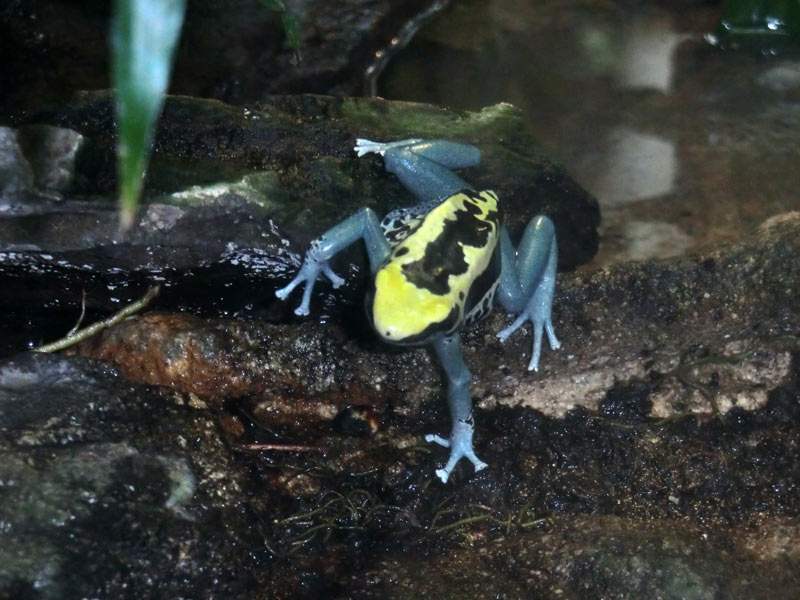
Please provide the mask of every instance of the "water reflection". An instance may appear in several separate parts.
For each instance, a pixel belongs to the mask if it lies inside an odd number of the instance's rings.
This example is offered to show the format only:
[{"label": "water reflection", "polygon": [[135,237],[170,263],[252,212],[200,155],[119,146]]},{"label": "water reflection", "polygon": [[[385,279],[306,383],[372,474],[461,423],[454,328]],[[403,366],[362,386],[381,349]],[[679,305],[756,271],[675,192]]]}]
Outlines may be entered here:
[{"label": "water reflection", "polygon": [[671,18],[665,15],[647,15],[634,19],[623,40],[618,58],[618,80],[621,87],[633,89],[654,89],[665,93],[670,91],[675,68],[674,61],[675,48],[688,36],[679,34],[675,31]]},{"label": "water reflection", "polygon": [[607,148],[597,178],[587,182],[588,187],[593,191],[602,205],[608,208],[634,201],[658,197],[668,193],[673,189],[677,167],[675,145],[657,136],[641,133],[625,127],[619,127],[612,131],[606,143]]},{"label": "water reflection", "polygon": [[[800,121],[799,56],[785,54],[776,60],[739,53],[724,53],[702,41],[719,21],[719,7],[701,3],[658,4],[571,0],[560,2],[523,2],[519,0],[460,0],[422,30],[387,72],[378,91],[387,98],[424,101],[471,111],[504,100],[520,106],[548,154],[565,165],[572,176],[599,198],[604,220],[599,265],[625,257],[643,257],[648,236],[656,256],[662,256],[696,246],[745,236],[759,223],[775,213],[800,209],[796,186],[797,126]],[[631,231],[630,222],[658,224]]]}]

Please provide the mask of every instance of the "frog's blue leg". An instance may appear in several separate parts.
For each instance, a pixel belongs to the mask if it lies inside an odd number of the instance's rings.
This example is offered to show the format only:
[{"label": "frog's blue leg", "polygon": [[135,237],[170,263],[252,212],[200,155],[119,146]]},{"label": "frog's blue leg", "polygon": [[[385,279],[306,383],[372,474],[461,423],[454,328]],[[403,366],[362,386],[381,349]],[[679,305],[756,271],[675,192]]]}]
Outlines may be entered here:
[{"label": "frog's blue leg", "polygon": [[275,292],[278,298],[285,300],[295,287],[304,282],[306,285],[301,303],[295,311],[296,315],[307,315],[313,287],[320,273],[324,274],[332,283],[335,289],[345,282],[331,270],[328,261],[338,252],[360,239],[364,239],[369,259],[371,271],[375,272],[381,264],[387,260],[391,249],[381,230],[378,218],[370,208],[363,208],[311,242],[303,264],[294,279],[287,286]]},{"label": "frog's blue leg", "polygon": [[457,333],[451,336],[438,338],[432,343],[447,376],[448,384],[448,404],[452,421],[452,428],[449,440],[433,434],[426,435],[426,441],[437,443],[450,449],[450,456],[445,468],[436,470],[436,474],[445,484],[456,464],[463,457],[470,459],[477,472],[488,466],[475,455],[472,444],[474,424],[469,386],[471,375],[463,360],[460,345],[460,338]]},{"label": "frog's blue leg", "polygon": [[551,349],[558,349],[560,344],[555,335],[551,319],[551,310],[555,286],[557,255],[557,246],[553,222],[546,216],[537,216],[529,223],[516,253],[505,227],[501,227],[500,236],[502,266],[500,283],[496,298],[507,311],[520,314],[513,323],[496,336],[504,342],[511,334],[528,320],[533,323],[534,335],[532,354],[527,370],[537,370],[540,356],[543,330],[547,333]]},{"label": "frog's blue leg", "polygon": [[359,156],[372,152],[383,155],[386,170],[396,175],[407,189],[423,202],[438,202],[464,189],[471,189],[470,185],[450,170],[478,165],[481,157],[479,149],[471,145],[445,140],[421,140],[413,139],[394,142],[382,143],[359,139],[355,148]]}]

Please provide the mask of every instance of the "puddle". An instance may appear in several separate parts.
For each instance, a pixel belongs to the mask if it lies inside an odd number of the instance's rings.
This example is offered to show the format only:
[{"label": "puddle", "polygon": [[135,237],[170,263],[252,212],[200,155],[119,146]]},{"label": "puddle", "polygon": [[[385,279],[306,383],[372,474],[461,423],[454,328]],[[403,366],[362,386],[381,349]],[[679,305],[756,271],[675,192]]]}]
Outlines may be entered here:
[{"label": "puddle", "polygon": [[[489,4],[472,0],[453,4],[419,34],[387,70],[377,93],[387,98],[428,102],[468,110],[505,100],[522,108],[547,154],[564,163],[571,175],[599,199],[603,216],[600,253],[587,270],[623,260],[666,257],[701,246],[741,238],[769,216],[800,208],[796,185],[797,128],[800,123],[800,51],[765,57],[754,52],[724,52],[706,42],[704,35],[714,29],[720,14],[711,8],[683,3],[673,8],[618,3],[569,1],[524,3],[514,0],[498,0]],[[631,236],[630,221],[649,223]],[[678,242],[664,244],[665,234]]]}]

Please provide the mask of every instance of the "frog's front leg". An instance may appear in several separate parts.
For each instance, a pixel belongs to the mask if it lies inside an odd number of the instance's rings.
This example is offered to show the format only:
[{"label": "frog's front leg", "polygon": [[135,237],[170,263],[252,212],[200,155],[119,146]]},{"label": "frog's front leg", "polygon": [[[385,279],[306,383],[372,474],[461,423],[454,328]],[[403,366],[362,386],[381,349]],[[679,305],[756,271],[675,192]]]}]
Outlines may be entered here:
[{"label": "frog's front leg", "polygon": [[306,283],[302,301],[295,311],[296,315],[307,315],[313,287],[320,274],[324,274],[332,283],[335,289],[345,281],[333,272],[328,262],[336,253],[360,239],[364,239],[372,273],[389,257],[391,249],[381,230],[378,218],[370,208],[364,208],[324,233],[318,238],[312,241],[306,253],[305,259],[298,273],[288,285],[276,291],[276,296],[282,300],[286,299],[293,289],[302,283]]},{"label": "frog's front leg", "polygon": [[557,246],[553,222],[547,216],[537,216],[527,226],[517,252],[513,247],[507,230],[502,226],[500,233],[501,255],[501,280],[497,295],[499,303],[510,312],[519,314],[516,320],[508,327],[496,335],[501,342],[506,340],[512,333],[528,320],[532,321],[534,332],[532,354],[528,370],[538,370],[543,330],[547,333],[551,349],[558,349],[560,344],[554,333],[551,318],[551,311],[555,285],[557,258]]},{"label": "frog's front leg", "polygon": [[472,404],[469,386],[471,375],[463,360],[460,345],[460,337],[457,333],[451,336],[437,338],[433,343],[435,351],[444,369],[448,384],[448,403],[452,424],[450,437],[446,439],[434,434],[425,435],[426,441],[433,442],[450,449],[450,456],[445,468],[436,470],[436,474],[445,484],[453,469],[461,458],[465,457],[473,463],[476,472],[489,466],[475,456],[472,444],[474,429],[474,420],[472,410]]}]

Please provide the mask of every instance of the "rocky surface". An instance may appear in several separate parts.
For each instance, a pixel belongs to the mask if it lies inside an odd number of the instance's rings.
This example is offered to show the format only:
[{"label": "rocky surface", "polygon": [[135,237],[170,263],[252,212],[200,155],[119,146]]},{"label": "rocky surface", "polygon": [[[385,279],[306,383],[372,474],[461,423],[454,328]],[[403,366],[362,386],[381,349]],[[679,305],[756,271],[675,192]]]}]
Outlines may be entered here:
[{"label": "rocky surface", "polygon": [[249,517],[248,482],[242,469],[236,465],[210,413],[189,407],[180,395],[143,386],[132,386],[105,364],[58,356],[25,354],[0,363],[0,520],[0,597],[21,599],[187,597],[202,589],[207,597],[243,598],[256,584],[256,577],[267,555],[259,549],[260,538]]},{"label": "rocky surface", "polygon": [[[769,599],[783,596],[798,580],[788,571],[796,567],[800,558],[790,543],[778,543],[772,549],[782,557],[780,561],[750,553],[743,539],[759,535],[753,530],[735,530],[728,534],[710,534],[695,526],[677,523],[671,520],[637,520],[611,516],[598,518],[584,517],[576,519],[543,519],[532,524],[533,532],[495,541],[480,551],[465,548],[436,558],[401,555],[381,560],[356,579],[339,597],[360,599],[392,597],[397,599],[470,597],[477,589],[487,597],[522,598],[655,598],[693,600],[727,598]],[[797,534],[795,523],[792,534]]]},{"label": "rocky surface", "polygon": [[[142,207],[135,225],[122,237],[118,231],[115,204],[114,148],[111,101],[106,94],[86,94],[77,102],[55,111],[20,116],[20,128],[0,128],[3,156],[0,162],[6,184],[0,189],[0,278],[6,287],[0,305],[9,314],[24,306],[26,319],[34,306],[41,311],[39,322],[69,330],[78,312],[84,290],[90,314],[114,309],[142,294],[151,280],[162,282],[161,307],[213,312],[266,313],[272,320],[286,318],[290,311],[272,295],[299,262],[309,240],[362,206],[371,206],[379,215],[414,202],[394,177],[385,174],[379,157],[356,158],[351,148],[357,135],[386,140],[421,135],[457,138],[477,144],[485,154],[482,166],[464,173],[477,187],[495,188],[504,200],[508,226],[517,233],[536,212],[551,214],[559,231],[561,266],[568,267],[588,260],[596,249],[597,204],[562,169],[539,154],[517,111],[509,105],[497,105],[476,113],[456,113],[430,106],[374,100],[307,96],[275,97],[255,108],[244,109],[212,101],[170,97],[162,117]],[[334,293],[321,286],[325,312],[334,313],[361,300],[360,289],[354,283]],[[364,263],[363,251],[354,250],[338,261],[337,267],[356,283]],[[42,341],[33,321],[29,334],[18,347]]]},{"label": "rocky surface", "polygon": [[[493,335],[507,324],[509,318],[498,310],[488,319],[465,333],[465,358],[473,373],[472,391],[481,409],[523,405],[560,418],[576,406],[607,412],[621,410],[644,417],[672,417],[686,413],[713,414],[736,407],[749,410],[764,406],[770,389],[791,377],[793,356],[798,350],[800,263],[800,214],[792,213],[765,223],[750,239],[685,258],[621,265],[593,274],[561,274],[555,302],[555,327],[563,346],[557,353],[545,348],[538,374],[526,371],[531,345],[529,328],[502,344]],[[236,320],[208,321],[186,315],[152,314],[133,318],[79,345],[79,353],[114,362],[127,377],[213,398],[247,397],[274,422],[304,414],[312,421],[330,419],[344,406],[353,404],[389,407],[401,414],[416,416],[426,401],[442,396],[440,373],[426,349],[400,351],[380,345],[372,335],[361,310],[354,310],[343,320],[281,324]],[[613,409],[613,390],[619,383],[636,382],[645,404]]]},{"label": "rocky surface", "polygon": [[233,404],[219,411],[196,396],[129,383],[104,364],[73,357],[26,354],[0,363],[0,441],[5,459],[0,467],[2,510],[0,597],[27,598],[190,596],[201,590],[210,597],[247,598],[461,597],[471,589],[508,597],[577,598],[787,598],[798,585],[798,429],[800,425],[800,374],[797,357],[787,382],[772,389],[766,406],[752,411],[733,409],[723,417],[704,421],[691,416],[662,420],[646,417],[648,394],[638,383],[614,388],[598,412],[576,409],[560,420],[526,408],[501,408],[478,416],[479,450],[491,467],[473,476],[461,468],[449,485],[441,485],[431,474],[440,457],[418,443],[422,432],[433,424],[430,407],[414,421],[394,415],[375,436],[354,437],[345,430],[323,426],[290,429],[288,436]]},{"label": "rocky surface", "polygon": [[[446,487],[430,477],[445,453],[422,443],[424,433],[447,430],[448,418],[436,366],[425,350],[391,352],[375,343],[357,320],[270,324],[153,313],[131,319],[79,346],[79,352],[114,362],[126,377],[174,387],[203,405],[223,407],[219,422],[274,510],[263,534],[276,566],[263,580],[266,597],[293,598],[462,597],[472,591],[512,598],[789,598],[797,587],[800,465],[797,460],[800,420],[800,353],[797,288],[800,215],[786,214],[769,221],[742,242],[679,259],[617,266],[594,274],[561,274],[555,323],[564,347],[544,354],[541,374],[524,371],[530,339],[524,335],[505,348],[491,335],[507,318],[499,313],[465,335],[465,356],[474,373],[473,394],[478,398],[476,452],[491,466],[478,474],[461,464]],[[375,420],[377,432],[353,424]]]}]

